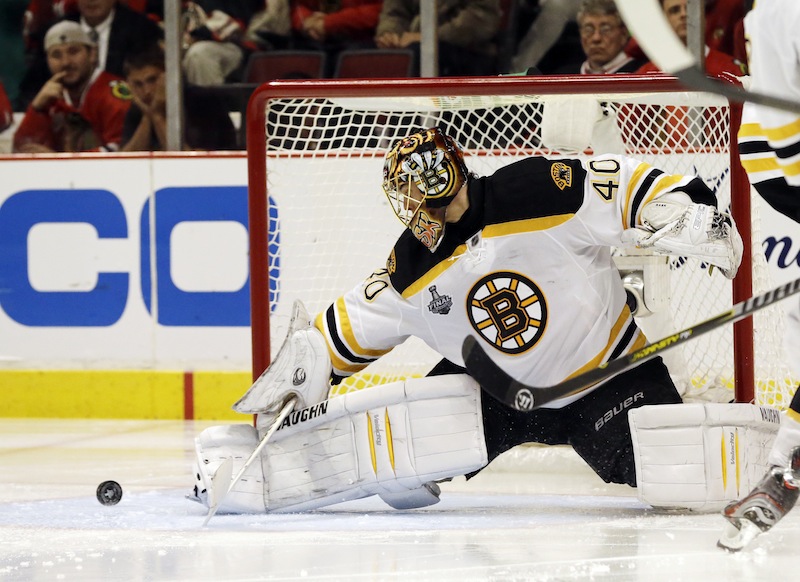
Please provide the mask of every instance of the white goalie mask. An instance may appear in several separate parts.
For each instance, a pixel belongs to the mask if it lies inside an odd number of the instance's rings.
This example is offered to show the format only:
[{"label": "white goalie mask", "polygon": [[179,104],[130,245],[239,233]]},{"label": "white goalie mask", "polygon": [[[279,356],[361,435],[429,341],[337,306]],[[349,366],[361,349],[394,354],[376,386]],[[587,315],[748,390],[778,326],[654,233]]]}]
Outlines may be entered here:
[{"label": "white goalie mask", "polygon": [[433,253],[444,237],[446,208],[467,180],[468,172],[463,160],[463,153],[454,139],[446,135],[438,128],[432,128],[411,135],[398,141],[386,155],[383,173],[383,189],[395,214],[405,226],[411,230],[415,237]]}]

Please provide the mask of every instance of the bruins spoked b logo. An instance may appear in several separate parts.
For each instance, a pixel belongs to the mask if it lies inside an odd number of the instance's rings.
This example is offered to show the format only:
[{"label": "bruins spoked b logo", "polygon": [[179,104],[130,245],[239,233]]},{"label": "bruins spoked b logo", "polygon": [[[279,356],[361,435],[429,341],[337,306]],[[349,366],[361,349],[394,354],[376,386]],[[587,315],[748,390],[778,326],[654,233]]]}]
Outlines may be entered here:
[{"label": "bruins spoked b logo", "polygon": [[467,312],[472,325],[482,338],[504,353],[517,354],[525,352],[538,342],[546,326],[547,318],[547,306],[541,290],[529,279],[517,273],[511,272],[496,272],[483,277],[473,286],[467,298]]}]

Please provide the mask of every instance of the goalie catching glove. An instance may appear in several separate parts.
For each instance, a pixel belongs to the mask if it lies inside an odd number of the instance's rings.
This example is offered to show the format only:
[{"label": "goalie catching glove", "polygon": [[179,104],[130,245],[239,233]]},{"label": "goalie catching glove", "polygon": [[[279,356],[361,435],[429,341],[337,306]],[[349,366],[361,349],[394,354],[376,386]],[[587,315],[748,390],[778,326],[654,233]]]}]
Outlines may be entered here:
[{"label": "goalie catching glove", "polygon": [[234,410],[243,414],[259,414],[259,426],[269,425],[288,398],[293,397],[297,398],[296,409],[301,409],[325,400],[328,396],[331,365],[324,337],[311,323],[308,313],[303,304],[298,300],[293,305],[293,311],[286,337],[274,360],[239,401],[232,406]]},{"label": "goalie catching glove", "polygon": [[649,203],[641,211],[641,227],[626,230],[623,234],[623,241],[644,249],[651,249],[658,254],[695,257],[719,268],[727,279],[733,279],[742,260],[743,243],[733,219],[729,214],[717,211],[713,206],[694,203],[683,192],[671,192]]}]

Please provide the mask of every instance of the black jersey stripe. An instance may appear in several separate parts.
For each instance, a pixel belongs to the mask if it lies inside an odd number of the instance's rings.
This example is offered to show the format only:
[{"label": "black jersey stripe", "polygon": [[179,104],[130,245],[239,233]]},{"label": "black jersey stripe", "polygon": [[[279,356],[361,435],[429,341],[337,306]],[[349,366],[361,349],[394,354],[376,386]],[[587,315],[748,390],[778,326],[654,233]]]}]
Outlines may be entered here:
[{"label": "black jersey stripe", "polygon": [[633,228],[636,224],[636,218],[639,208],[646,197],[651,188],[653,183],[659,176],[665,173],[657,168],[653,168],[648,171],[648,175],[643,179],[632,200],[628,220],[628,224]]},{"label": "black jersey stripe", "polygon": [[800,154],[800,140],[789,145],[775,150],[777,157],[781,159],[788,159]]},{"label": "black jersey stripe", "polygon": [[368,364],[378,358],[365,358],[359,357],[352,353],[340,336],[338,330],[335,312],[335,303],[327,309],[325,314],[329,335],[339,356],[344,360],[353,363]]},{"label": "black jersey stripe", "polygon": [[772,149],[765,140],[755,140],[753,141],[739,142],[738,146],[740,155],[749,155],[756,154],[771,153]]},{"label": "black jersey stripe", "polygon": [[633,319],[631,319],[623,334],[610,355],[610,359],[616,359],[626,352],[627,348],[634,336],[638,331],[638,327]]}]

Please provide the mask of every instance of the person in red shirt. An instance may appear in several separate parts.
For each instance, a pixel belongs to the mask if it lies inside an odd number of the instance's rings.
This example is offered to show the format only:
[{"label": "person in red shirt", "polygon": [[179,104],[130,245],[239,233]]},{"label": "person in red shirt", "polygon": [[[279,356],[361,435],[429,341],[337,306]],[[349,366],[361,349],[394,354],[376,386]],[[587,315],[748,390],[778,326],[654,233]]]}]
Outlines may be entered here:
[{"label": "person in red shirt", "polygon": [[124,119],[131,102],[130,90],[121,78],[97,68],[97,48],[77,22],[62,21],[50,28],[45,36],[44,44],[51,77],[33,99],[14,137],[14,152],[26,153],[101,151],[115,151],[119,149]]},{"label": "person in red shirt", "polygon": [[323,0],[290,0],[291,24],[297,47],[312,50],[324,50],[327,56],[325,76],[330,77],[334,76],[336,62],[339,53],[344,50],[374,48],[373,39],[383,4],[382,0],[343,0],[339,2],[327,2]]},{"label": "person in red shirt", "polygon": [[330,2],[325,2],[317,0],[291,0],[291,16],[293,29],[300,35],[318,42],[336,40],[353,42],[371,40],[374,34],[383,3],[379,0],[346,0],[332,7]]},{"label": "person in red shirt", "polygon": [[[706,74],[710,76],[718,76],[724,73],[741,76],[746,73],[745,65],[728,54],[721,51],[710,45],[707,38],[707,43],[705,49],[705,66]],[[687,0],[660,0],[662,8],[669,23],[685,46],[687,43],[688,18],[687,11]],[[642,74],[660,71],[651,60],[635,72]]]},{"label": "person in red shirt", "polygon": [[737,38],[737,34],[743,34],[743,30],[737,31],[736,26],[737,22],[744,17],[746,10],[744,0],[705,0],[705,36],[707,45],[711,48],[727,54],[734,55],[736,44],[744,39]]},{"label": "person in red shirt", "polygon": [[[722,111],[704,112],[704,119],[695,119],[687,106],[668,106],[658,113],[661,118],[658,125],[651,123],[646,127],[637,121],[631,120],[635,127],[635,131],[650,140],[671,148],[685,148],[697,143],[703,133],[708,132],[715,126],[709,117],[722,115]],[[732,75],[737,77],[746,74],[746,66],[729,55],[706,45],[705,71],[708,76]],[[687,43],[688,16],[687,11],[687,0],[659,0],[669,24],[685,46]],[[651,61],[646,63],[636,71],[637,74],[660,73],[660,69]],[[731,122],[736,126],[739,121],[737,116]],[[652,128],[660,126],[655,136]]]}]

